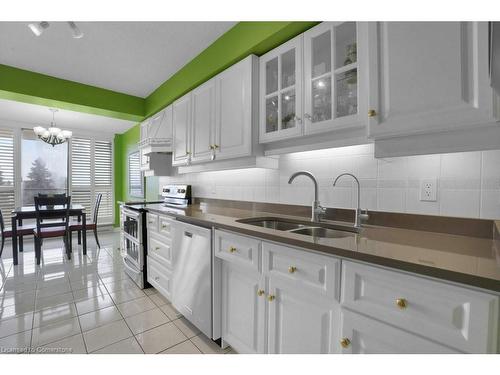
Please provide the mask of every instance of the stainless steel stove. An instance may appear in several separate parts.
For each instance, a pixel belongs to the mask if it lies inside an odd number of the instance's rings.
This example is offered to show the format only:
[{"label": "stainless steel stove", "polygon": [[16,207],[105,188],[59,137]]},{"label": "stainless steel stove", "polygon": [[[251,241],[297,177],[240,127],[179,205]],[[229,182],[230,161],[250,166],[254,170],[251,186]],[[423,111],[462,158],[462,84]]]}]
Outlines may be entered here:
[{"label": "stainless steel stove", "polygon": [[185,208],[192,203],[191,189],[191,185],[185,185],[176,184],[172,185],[167,185],[163,186],[162,190],[161,195],[164,199],[164,205],[171,207]]}]

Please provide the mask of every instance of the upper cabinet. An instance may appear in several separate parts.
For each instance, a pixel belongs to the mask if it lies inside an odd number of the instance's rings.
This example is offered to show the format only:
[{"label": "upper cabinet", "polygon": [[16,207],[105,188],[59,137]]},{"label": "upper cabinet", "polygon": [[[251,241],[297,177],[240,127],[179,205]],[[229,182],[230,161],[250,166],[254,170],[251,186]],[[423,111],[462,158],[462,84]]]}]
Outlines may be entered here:
[{"label": "upper cabinet", "polygon": [[262,56],[260,62],[260,143],[266,143],[318,133],[350,128],[358,128],[366,126],[367,120],[368,58],[367,35],[368,25],[364,23],[350,22],[324,22]]},{"label": "upper cabinet", "polygon": [[365,126],[367,105],[366,95],[368,86],[367,42],[367,24],[354,22],[325,22],[311,29],[304,33],[304,134],[310,134],[348,128]]},{"label": "upper cabinet", "polygon": [[190,145],[191,157],[192,162],[210,161],[214,156],[215,150],[214,134],[215,124],[215,114],[216,110],[215,103],[215,80],[212,79],[199,87],[192,91],[191,98],[192,112]]},{"label": "upper cabinet", "polygon": [[301,35],[265,54],[260,59],[260,142],[269,142],[299,136],[303,133],[302,108],[302,70],[303,36]]},{"label": "upper cabinet", "polygon": [[252,55],[227,69],[215,77],[216,87],[216,107],[215,140],[214,144],[217,160],[246,156],[252,155],[253,133],[253,125],[256,121],[258,110],[258,105],[255,99],[257,98],[257,82],[258,60],[256,56]]},{"label": "upper cabinet", "polygon": [[493,108],[493,93],[489,86],[488,65],[488,25],[484,22],[381,22],[369,24],[370,81],[369,98],[369,116],[368,134],[370,138],[379,139],[471,128],[494,121]]},{"label": "upper cabinet", "polygon": [[173,103],[173,164],[177,166],[186,166],[199,163],[210,163],[217,160],[233,159],[252,155],[254,139],[253,134],[253,126],[256,121],[258,107],[256,103],[256,83],[258,64],[256,56],[251,55],[195,89]]},{"label": "upper cabinet", "polygon": [[173,151],[172,164],[175,165],[189,164],[191,159],[191,154],[189,140],[190,142],[191,120],[191,102],[192,94],[188,93],[173,103]]}]

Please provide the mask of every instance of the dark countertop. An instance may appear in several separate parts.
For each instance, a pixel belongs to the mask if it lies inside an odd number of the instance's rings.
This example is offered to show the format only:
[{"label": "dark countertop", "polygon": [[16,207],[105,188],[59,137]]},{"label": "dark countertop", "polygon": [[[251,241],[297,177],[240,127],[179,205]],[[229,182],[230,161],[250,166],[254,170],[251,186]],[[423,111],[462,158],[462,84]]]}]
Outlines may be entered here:
[{"label": "dark countertop", "polygon": [[500,222],[495,222],[495,235],[490,238],[485,238],[370,225],[364,226],[359,234],[354,233],[342,238],[316,238],[237,222],[238,219],[254,217],[275,217],[297,219],[296,217],[252,210],[213,206],[201,203],[192,205],[185,209],[175,209],[159,204],[134,205],[134,208],[142,208],[149,211],[174,216],[177,220],[199,225],[224,229],[267,240],[274,241],[314,251],[375,264],[486,289],[500,293],[500,240],[497,236],[500,231]]}]

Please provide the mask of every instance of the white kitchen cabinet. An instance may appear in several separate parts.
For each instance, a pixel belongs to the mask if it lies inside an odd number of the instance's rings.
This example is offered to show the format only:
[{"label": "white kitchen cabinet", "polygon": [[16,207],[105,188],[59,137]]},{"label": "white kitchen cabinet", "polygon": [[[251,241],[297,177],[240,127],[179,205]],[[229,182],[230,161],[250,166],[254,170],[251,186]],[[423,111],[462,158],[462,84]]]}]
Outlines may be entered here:
[{"label": "white kitchen cabinet", "polygon": [[266,299],[264,282],[260,274],[252,270],[247,269],[234,263],[223,262],[221,271],[222,275],[222,326],[221,330],[223,340],[231,345],[238,353],[265,353],[265,307]]},{"label": "white kitchen cabinet", "polygon": [[298,36],[260,57],[259,61],[260,67],[260,101],[259,142],[263,143],[300,136],[303,132],[303,115],[302,111],[303,103],[303,92],[302,88],[303,74],[302,68],[303,52],[303,35]]},{"label": "white kitchen cabinet", "polygon": [[[312,260],[297,255],[298,250],[263,242],[253,238],[223,231],[215,230],[215,256],[222,260],[221,302],[222,308],[222,339],[241,353],[331,353],[336,350],[334,344],[337,340],[340,305],[335,297],[339,279],[340,261],[335,258],[314,255]],[[262,272],[257,264],[260,260],[259,251],[263,247],[265,265]],[[293,264],[293,270],[288,267]]]},{"label": "white kitchen cabinet", "polygon": [[173,125],[174,149],[173,164],[177,166],[184,166],[192,164],[210,163],[216,160],[234,159],[252,155],[254,142],[253,129],[257,119],[258,104],[257,99],[257,84],[256,84],[258,64],[256,56],[250,55],[176,101],[173,105]]},{"label": "white kitchen cabinet", "polygon": [[341,302],[342,306],[427,338],[464,352],[473,353],[489,353],[496,352],[498,333],[499,300],[498,296],[402,273],[368,265],[347,261],[342,261],[342,285]]},{"label": "white kitchen cabinet", "polygon": [[282,353],[293,354],[318,354],[338,352],[337,337],[340,307],[337,301],[323,296],[319,293],[312,293],[305,288],[300,288],[295,284],[278,277],[270,277],[267,297],[269,313],[268,328],[268,352],[274,354]]},{"label": "white kitchen cabinet", "polygon": [[191,123],[191,93],[188,93],[173,103],[173,150],[172,165],[176,166],[181,165],[189,164],[191,157],[190,143]]},{"label": "white kitchen cabinet", "polygon": [[378,321],[350,311],[342,309],[341,318],[341,324],[342,328],[340,338],[337,343],[337,348],[344,354],[435,354],[455,353],[459,354],[460,352],[443,345],[427,340],[419,336],[391,326]]},{"label": "white kitchen cabinet", "polygon": [[368,62],[368,24],[363,22],[324,22],[304,33],[304,134],[311,134],[350,128],[365,127],[367,123]]},{"label": "white kitchen cabinet", "polygon": [[192,109],[192,115],[190,145],[190,149],[193,163],[207,161],[209,161],[215,151],[214,145],[215,109],[215,81],[213,78],[192,91],[191,101]]},{"label": "white kitchen cabinet", "polygon": [[488,26],[486,22],[376,22],[369,25],[370,82],[369,87],[369,118],[368,133],[370,138],[381,139],[462,129],[466,128],[473,129],[493,121],[493,94],[488,82]]},{"label": "white kitchen cabinet", "polygon": [[257,125],[258,108],[257,97],[258,93],[257,88],[258,60],[255,55],[251,55],[227,69],[215,77],[216,87],[216,117],[215,136],[216,158],[217,160],[249,156],[252,154],[254,124]]}]

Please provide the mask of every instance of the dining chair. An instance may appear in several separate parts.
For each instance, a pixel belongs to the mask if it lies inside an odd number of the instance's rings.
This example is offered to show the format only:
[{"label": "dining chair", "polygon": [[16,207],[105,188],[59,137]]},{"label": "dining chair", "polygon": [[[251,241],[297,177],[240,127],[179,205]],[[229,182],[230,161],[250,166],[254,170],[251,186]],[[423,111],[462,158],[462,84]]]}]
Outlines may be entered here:
[{"label": "dining chair", "polygon": [[[41,260],[42,240],[48,238],[62,237],[63,239],[68,259],[71,259],[71,248],[69,245],[69,213],[71,200],[71,196],[63,197],[38,197],[34,196],[36,215],[36,228],[34,229],[35,243],[35,253],[37,265],[39,265]],[[52,210],[47,210],[46,206],[61,206],[61,208],[56,208]],[[55,221],[44,221],[44,219],[58,219]]]},{"label": "dining chair", "polygon": [[[5,228],[5,225],[2,211],[0,210],[0,226],[1,236],[0,253],[0,257],[2,255],[5,243],[6,238],[11,238],[13,233],[12,230]],[[17,226],[17,235],[21,240],[25,236],[29,235],[33,235],[34,225],[32,224],[30,225],[23,225]],[[19,250],[22,251],[23,242],[19,240]]]},{"label": "dining chair", "polygon": [[[100,244],[98,239],[97,230],[98,214],[101,201],[102,197],[102,193],[97,193],[92,215],[92,220],[86,221],[85,230],[93,230],[94,235],[98,248],[100,248]],[[83,223],[81,222],[72,221],[70,224],[70,247],[72,243],[72,232],[77,232],[81,233],[83,229]]]}]

